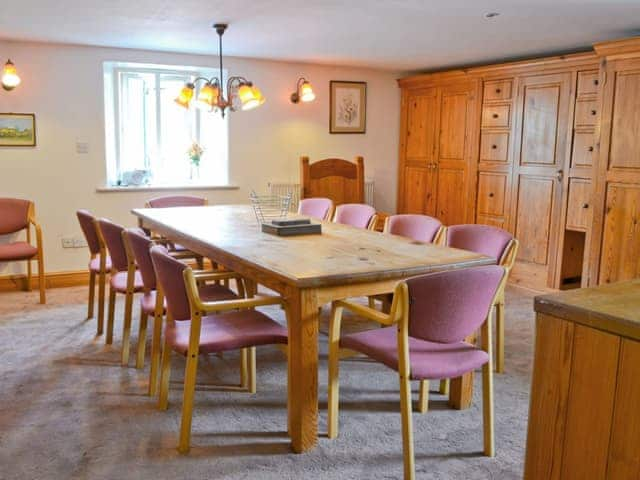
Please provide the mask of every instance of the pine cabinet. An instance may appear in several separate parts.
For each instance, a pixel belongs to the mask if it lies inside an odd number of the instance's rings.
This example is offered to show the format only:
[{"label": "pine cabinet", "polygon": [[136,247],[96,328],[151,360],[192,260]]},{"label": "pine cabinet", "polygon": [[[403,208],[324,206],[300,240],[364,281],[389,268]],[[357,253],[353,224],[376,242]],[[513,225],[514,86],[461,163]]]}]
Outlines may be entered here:
[{"label": "pine cabinet", "polygon": [[445,223],[463,223],[472,219],[475,206],[475,196],[474,159],[477,154],[477,147],[473,127],[477,120],[477,82],[464,82],[457,84],[429,87],[411,88],[403,91],[402,108],[402,134],[400,144],[400,182],[403,186],[398,192],[399,211],[407,213],[420,213],[440,218]]}]

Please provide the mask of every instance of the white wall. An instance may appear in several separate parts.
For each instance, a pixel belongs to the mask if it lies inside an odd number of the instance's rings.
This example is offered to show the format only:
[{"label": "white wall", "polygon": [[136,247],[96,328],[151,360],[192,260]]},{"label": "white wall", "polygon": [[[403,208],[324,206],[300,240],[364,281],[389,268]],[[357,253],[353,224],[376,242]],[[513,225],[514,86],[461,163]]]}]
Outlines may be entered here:
[{"label": "white wall", "polygon": [[[43,228],[45,240],[45,261],[47,271],[68,271],[86,268],[87,249],[61,249],[61,237],[81,235],[74,211],[85,207],[96,214],[127,225],[135,224],[129,209],[142,206],[147,198],[161,193],[137,192],[97,193],[96,188],[105,184],[103,89],[102,61],[122,61],[216,67],[216,57],[104,48],[0,41],[0,63],[12,58],[22,79],[22,84],[12,92],[0,91],[0,112],[36,113],[37,144],[35,148],[0,148],[0,196],[19,197],[35,200],[38,219]],[[395,81],[399,73],[226,57],[225,66],[231,74],[240,74],[254,81],[268,100],[263,106],[253,111],[230,113],[229,142],[230,180],[240,190],[196,192],[208,197],[211,203],[245,203],[250,188],[265,192],[269,181],[299,181],[299,155],[308,155],[312,158],[364,156],[366,177],[375,181],[375,205],[381,211],[395,211],[400,94]],[[367,81],[367,132],[363,135],[329,135],[329,80]],[[306,76],[312,83],[317,95],[316,101],[309,104],[292,105],[288,99],[299,76]],[[0,275],[23,271],[22,265],[0,265]],[[89,142],[89,154],[76,154],[76,141]]]}]

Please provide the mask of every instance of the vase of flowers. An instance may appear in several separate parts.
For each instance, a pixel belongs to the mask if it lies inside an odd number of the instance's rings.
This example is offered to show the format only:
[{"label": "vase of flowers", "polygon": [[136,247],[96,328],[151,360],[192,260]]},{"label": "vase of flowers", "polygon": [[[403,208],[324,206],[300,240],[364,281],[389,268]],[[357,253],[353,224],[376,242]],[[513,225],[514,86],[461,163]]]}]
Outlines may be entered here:
[{"label": "vase of flowers", "polygon": [[204,150],[195,140],[187,151],[190,163],[190,179],[193,180],[199,178],[199,167],[201,158]]}]

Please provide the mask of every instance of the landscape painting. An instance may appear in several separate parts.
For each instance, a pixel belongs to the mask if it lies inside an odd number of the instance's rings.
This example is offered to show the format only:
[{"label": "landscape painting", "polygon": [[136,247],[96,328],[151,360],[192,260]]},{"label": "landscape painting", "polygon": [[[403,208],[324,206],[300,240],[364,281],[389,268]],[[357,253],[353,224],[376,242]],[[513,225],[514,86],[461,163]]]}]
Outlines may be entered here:
[{"label": "landscape painting", "polygon": [[36,146],[35,114],[0,113],[0,147],[9,146],[22,147]]}]

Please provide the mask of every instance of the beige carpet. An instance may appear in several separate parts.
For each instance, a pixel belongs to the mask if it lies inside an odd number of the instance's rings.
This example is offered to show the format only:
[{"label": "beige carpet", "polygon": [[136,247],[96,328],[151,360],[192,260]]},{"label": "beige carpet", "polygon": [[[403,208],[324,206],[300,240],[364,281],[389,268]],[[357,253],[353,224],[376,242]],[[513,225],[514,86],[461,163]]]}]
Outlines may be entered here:
[{"label": "beige carpet", "polygon": [[[380,365],[356,359],[341,363],[341,436],[331,441],[326,438],[326,340],[321,337],[320,404],[320,438],[316,449],[304,455],[291,454],[286,433],[286,367],[284,355],[272,347],[258,349],[258,394],[252,395],[203,386],[197,390],[191,454],[183,457],[176,452],[184,361],[174,357],[169,411],[157,411],[154,401],[145,395],[148,371],[119,367],[120,309],[117,314],[115,347],[105,348],[102,338],[95,339],[95,320],[86,321],[85,288],[71,288],[48,291],[48,306],[36,305],[37,293],[0,293],[0,479],[212,479],[389,479],[402,477],[402,456],[397,374]],[[475,405],[467,411],[449,410],[445,397],[432,392],[429,414],[414,414],[417,477],[427,479],[521,479],[525,444],[533,338],[532,295],[510,288],[507,294],[507,373],[495,377],[496,433],[497,457],[490,459],[482,456],[482,431],[479,375],[476,375]],[[232,352],[221,359],[213,357],[201,363],[199,382],[206,384],[238,383],[238,357]],[[363,328],[354,318],[346,328]],[[282,321],[281,311],[267,310]],[[326,331],[326,310],[321,330]]]}]

